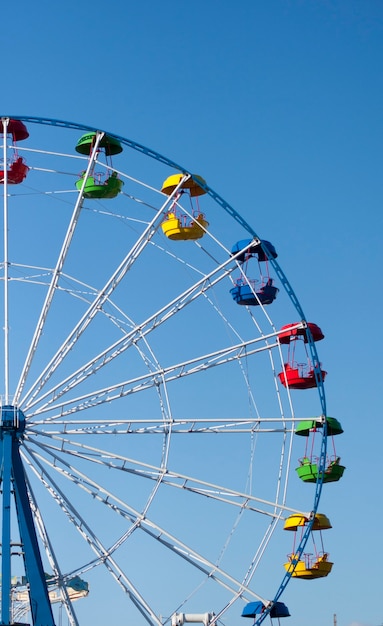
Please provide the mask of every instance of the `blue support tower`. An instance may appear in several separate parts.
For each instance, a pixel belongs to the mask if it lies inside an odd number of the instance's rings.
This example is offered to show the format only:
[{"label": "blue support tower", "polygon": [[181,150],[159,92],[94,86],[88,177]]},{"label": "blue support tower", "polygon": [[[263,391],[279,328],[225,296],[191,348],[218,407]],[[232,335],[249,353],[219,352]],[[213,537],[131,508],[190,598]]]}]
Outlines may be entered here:
[{"label": "blue support tower", "polygon": [[30,607],[33,626],[54,626],[54,620],[51,606],[33,518],[29,500],[25,474],[20,455],[19,445],[22,439],[25,427],[25,417],[22,411],[16,407],[11,405],[1,406],[0,438],[2,497],[2,537],[1,590],[1,625],[8,626],[12,625],[11,588],[11,499],[14,494],[15,504],[26,577],[28,581]]}]

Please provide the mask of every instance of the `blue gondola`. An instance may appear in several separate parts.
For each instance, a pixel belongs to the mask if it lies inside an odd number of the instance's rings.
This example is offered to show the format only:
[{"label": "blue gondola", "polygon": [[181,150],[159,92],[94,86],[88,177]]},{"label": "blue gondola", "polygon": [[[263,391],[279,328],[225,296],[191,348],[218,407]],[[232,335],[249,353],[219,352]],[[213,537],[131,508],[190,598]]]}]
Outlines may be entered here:
[{"label": "blue gondola", "polygon": [[245,282],[241,279],[239,279],[234,287],[230,291],[231,295],[238,305],[244,305],[255,306],[260,304],[265,305],[271,304],[275,299],[279,290],[273,284],[272,279],[269,279],[266,284],[260,287],[252,280]]},{"label": "blue gondola", "polygon": [[237,257],[238,263],[243,263],[251,257],[257,256],[259,262],[266,262],[269,258],[266,254],[264,249],[266,248],[269,254],[273,258],[277,258],[277,253],[275,247],[269,241],[263,240],[259,242],[248,239],[239,241],[231,248],[231,254],[234,255],[245,248],[247,249]]},{"label": "blue gondola", "polygon": [[[244,617],[255,618],[257,614],[260,614],[264,612],[266,608],[264,604],[260,601],[254,601],[256,602],[251,602],[245,605],[241,616]],[[270,617],[273,618],[289,617],[290,615],[289,611],[287,607],[284,603],[280,602],[275,602],[272,607],[270,611]]]},{"label": "blue gondola", "polygon": [[[250,306],[265,305],[271,304],[275,299],[278,293],[279,289],[273,285],[273,280],[269,274],[268,262],[269,258],[277,258],[277,253],[274,246],[269,241],[263,240],[254,240],[248,239],[239,241],[232,247],[231,254],[236,256],[237,261],[241,266],[241,277],[237,279],[234,286],[230,291],[232,297],[237,304]],[[251,279],[247,277],[247,266],[250,259],[255,257],[258,261],[260,274],[260,279]]]}]

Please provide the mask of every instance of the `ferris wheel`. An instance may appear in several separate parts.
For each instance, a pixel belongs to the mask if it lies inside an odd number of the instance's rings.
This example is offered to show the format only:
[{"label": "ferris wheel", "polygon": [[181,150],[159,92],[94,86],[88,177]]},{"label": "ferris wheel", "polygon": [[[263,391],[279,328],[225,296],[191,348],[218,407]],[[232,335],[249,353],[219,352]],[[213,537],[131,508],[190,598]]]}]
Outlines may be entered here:
[{"label": "ferris wheel", "polygon": [[150,149],[108,131],[51,119],[1,117],[3,210],[3,241],[1,271],[2,356],[0,360],[2,485],[2,624],[22,622],[46,626],[61,623],[63,613],[71,625],[115,619],[157,626],[201,622],[206,626],[231,623],[242,615],[259,623],[266,617],[288,616],[288,608],[279,600],[290,579],[327,577],[333,566],[322,543],[306,558],[305,545],[332,524],[318,508],[323,483],[339,481],[344,470],[336,451],[327,444],[343,431],[339,422],[327,416],[324,388],[325,371],[319,361],[316,344],[324,336],[318,325],[308,321],[278,260],[277,243],[262,238],[199,174],[195,174]]}]

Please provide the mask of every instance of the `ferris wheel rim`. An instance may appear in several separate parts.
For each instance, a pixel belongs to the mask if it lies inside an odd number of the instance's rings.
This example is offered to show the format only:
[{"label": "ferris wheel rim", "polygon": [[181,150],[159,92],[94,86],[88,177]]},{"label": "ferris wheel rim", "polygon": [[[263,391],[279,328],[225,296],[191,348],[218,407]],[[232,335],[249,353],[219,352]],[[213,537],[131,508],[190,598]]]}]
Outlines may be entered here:
[{"label": "ferris wheel rim", "polygon": [[[189,172],[177,164],[156,152],[149,149],[137,143],[108,131],[102,131],[115,138],[125,145],[170,167],[186,173],[193,177]],[[27,122],[76,130],[98,132],[97,128],[90,126],[46,118],[39,118],[20,116],[6,116],[13,119],[17,119]],[[288,296],[301,317],[300,324],[308,326],[297,298],[279,264],[273,257],[269,255],[267,246],[264,251],[286,290]],[[255,232],[231,206],[210,188],[206,184],[206,192],[217,203],[262,245],[261,241]],[[286,573],[271,603],[255,623],[261,623],[271,610],[272,604],[276,602],[281,595],[292,574],[291,571]],[[315,490],[314,503],[310,513],[311,519],[313,519],[317,511],[323,483],[323,471],[319,476]],[[326,415],[326,409],[323,382],[321,375],[316,372],[317,383],[323,415]],[[298,547],[298,553],[303,551],[311,531],[312,523],[311,521]],[[314,362],[318,362],[315,343],[308,332],[308,345]],[[326,426],[324,426],[324,434],[321,455],[320,467],[324,467],[326,456]],[[240,581],[235,580],[235,585],[240,586]],[[259,597],[255,593],[252,597]],[[209,567],[214,566],[210,562]],[[280,514],[275,516],[280,518]]]}]

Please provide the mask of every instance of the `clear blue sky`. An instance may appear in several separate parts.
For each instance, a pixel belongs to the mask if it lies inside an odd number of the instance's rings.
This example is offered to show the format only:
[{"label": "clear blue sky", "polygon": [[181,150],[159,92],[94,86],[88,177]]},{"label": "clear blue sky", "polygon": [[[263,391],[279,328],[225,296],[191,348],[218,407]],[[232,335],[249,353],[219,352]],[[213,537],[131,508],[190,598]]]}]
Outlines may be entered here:
[{"label": "clear blue sky", "polygon": [[3,114],[51,117],[104,128],[148,146],[200,174],[251,223],[256,231],[278,247],[280,263],[294,286],[308,317],[320,325],[326,336],[319,351],[328,376],[326,386],[329,414],[339,418],[346,432],[338,445],[347,468],[343,481],[324,495],[322,509],[332,518],[330,552],[336,566],[327,580],[309,583],[292,581],[284,598],[291,611],[293,626],[323,626],[331,624],[336,613],[339,626],[379,626],[383,620],[380,604],[382,554],[380,465],[382,428],[379,357],[383,345],[378,323],[381,316],[382,228],[383,62],[383,4],[378,0],[257,0],[237,2],[222,0],[116,2],[25,2],[2,7],[2,33],[1,108]]}]

